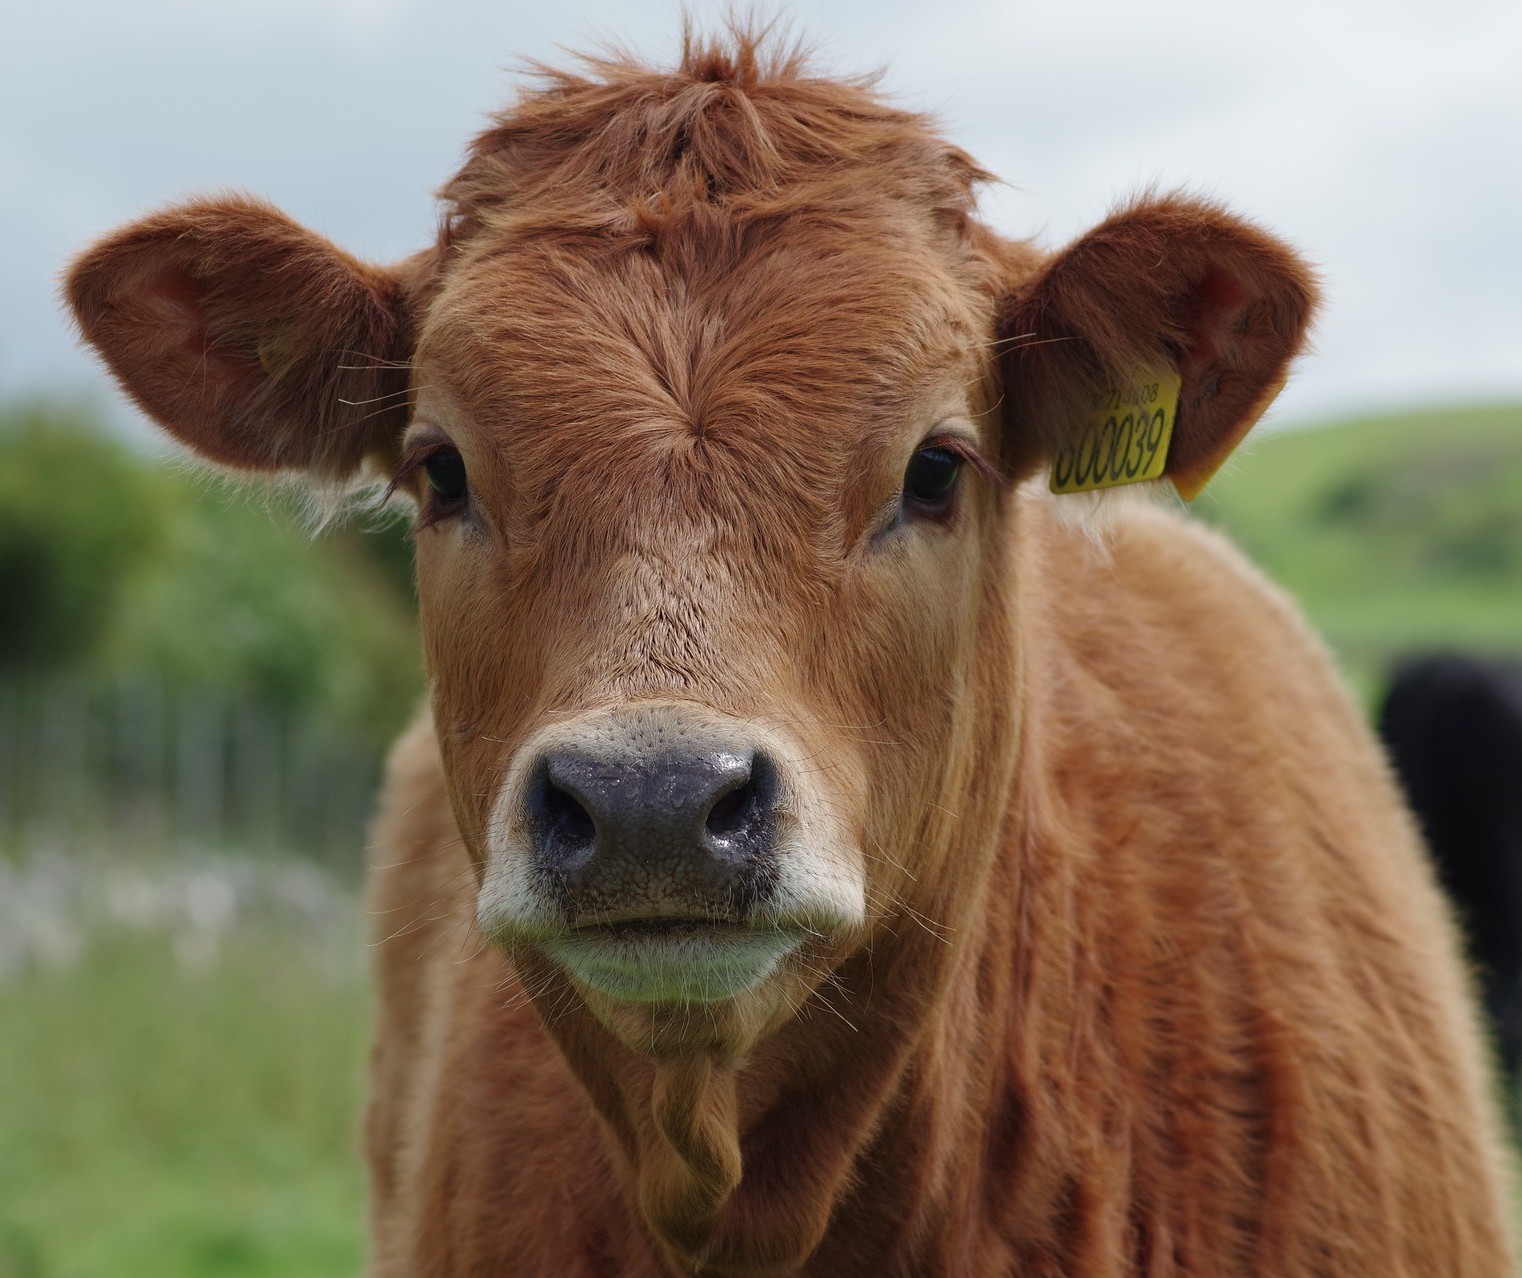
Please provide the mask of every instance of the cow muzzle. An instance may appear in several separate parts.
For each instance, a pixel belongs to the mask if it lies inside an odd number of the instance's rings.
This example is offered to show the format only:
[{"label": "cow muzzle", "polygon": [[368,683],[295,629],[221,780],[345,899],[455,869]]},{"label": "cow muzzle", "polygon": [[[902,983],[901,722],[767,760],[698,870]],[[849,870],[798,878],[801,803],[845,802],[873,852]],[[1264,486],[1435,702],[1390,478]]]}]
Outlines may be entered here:
[{"label": "cow muzzle", "polygon": [[518,751],[496,806],[478,913],[481,926],[503,944],[536,943],[578,980],[609,997],[639,1002],[711,1002],[733,997],[761,983],[807,940],[857,927],[865,914],[859,861],[839,825],[839,807],[802,765],[803,752],[781,735],[692,706],[648,705],[586,716],[539,731]]},{"label": "cow muzzle", "polygon": [[764,897],[774,876],[778,818],[776,768],[767,755],[740,742],[669,745],[642,752],[570,746],[547,752],[535,765],[525,798],[534,862],[571,916],[590,922],[643,921],[650,910],[673,909],[677,915],[734,922]]}]

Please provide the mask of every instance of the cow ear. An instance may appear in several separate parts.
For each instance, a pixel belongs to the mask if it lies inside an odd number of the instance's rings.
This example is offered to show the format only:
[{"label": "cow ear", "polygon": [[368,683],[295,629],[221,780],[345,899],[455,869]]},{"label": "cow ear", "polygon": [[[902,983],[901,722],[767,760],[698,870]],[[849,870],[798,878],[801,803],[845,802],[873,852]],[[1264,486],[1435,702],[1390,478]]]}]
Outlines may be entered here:
[{"label": "cow ear", "polygon": [[264,203],[231,197],[180,205],[127,226],[88,250],[73,263],[65,282],[66,297],[81,330],[128,393],[149,416],[201,456],[225,466],[251,471],[304,470],[329,481],[347,478],[369,457],[392,453],[405,425],[411,326],[402,274],[361,263]]},{"label": "cow ear", "polygon": [[[1275,397],[1304,341],[1316,301],[1315,281],[1308,267],[1284,244],[1208,202],[1182,197],[1144,199],[1112,217],[1051,259],[1001,303],[998,332],[1009,454],[1021,473],[1055,462],[1053,488],[1059,489],[1057,470],[1077,454],[1079,471],[1108,447],[1110,460],[1127,457],[1126,436],[1100,436],[1109,409],[1169,400],[1176,385],[1178,399],[1161,471],[1187,499],[1195,496]],[[1109,466],[1109,482],[1080,483],[1078,487],[1100,487],[1156,473],[1135,450],[1130,461]]]}]

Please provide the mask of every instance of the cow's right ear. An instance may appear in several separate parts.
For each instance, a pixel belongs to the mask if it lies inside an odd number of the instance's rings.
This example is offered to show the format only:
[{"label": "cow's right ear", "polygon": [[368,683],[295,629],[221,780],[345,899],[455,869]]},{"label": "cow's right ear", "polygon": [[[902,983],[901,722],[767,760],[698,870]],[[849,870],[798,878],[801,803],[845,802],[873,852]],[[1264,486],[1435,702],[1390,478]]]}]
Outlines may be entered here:
[{"label": "cow's right ear", "polygon": [[66,276],[65,295],[85,338],[96,348],[123,387],[148,415],[201,456],[225,466],[252,471],[302,470],[329,481],[349,477],[367,457],[388,458],[405,426],[412,324],[402,274],[359,262],[266,204],[240,197],[179,205],[125,227],[79,256]]}]

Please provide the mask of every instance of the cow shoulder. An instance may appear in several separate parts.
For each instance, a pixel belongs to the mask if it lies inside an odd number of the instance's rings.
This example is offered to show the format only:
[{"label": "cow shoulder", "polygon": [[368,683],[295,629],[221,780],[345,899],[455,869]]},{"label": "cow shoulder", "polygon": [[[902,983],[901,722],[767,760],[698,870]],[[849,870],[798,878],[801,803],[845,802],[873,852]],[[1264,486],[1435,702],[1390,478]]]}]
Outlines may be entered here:
[{"label": "cow shoulder", "polygon": [[[1076,800],[1101,813],[1110,833],[1144,816],[1148,828],[1180,857],[1239,861],[1254,846],[1298,847],[1299,865],[1343,899],[1400,897],[1403,911],[1429,916],[1430,876],[1370,729],[1325,648],[1287,594],[1267,580],[1226,537],[1175,512],[1138,502],[1125,505],[1097,535],[1048,518],[1040,539],[1049,686],[1065,691],[1051,706],[1055,747],[1071,762],[1064,772]],[[1446,928],[1435,921],[1423,931],[1446,941]]]},{"label": "cow shoulder", "polygon": [[[1145,1060],[1169,1113],[1252,1112],[1273,1096],[1299,1098],[1282,1118],[1294,1135],[1269,1151],[1277,1166],[1264,1174],[1297,1180],[1304,1201],[1332,1201],[1352,1183],[1379,1185],[1417,1221],[1456,1220],[1475,1237],[1491,1237],[1504,1209],[1493,1188],[1506,1183],[1486,1079],[1455,932],[1372,735],[1325,650],[1291,602],[1221,536],[1168,511],[1126,507],[1101,536],[1045,518],[1029,539],[1039,564],[1023,591],[1039,641],[1028,685],[1030,751],[1041,760],[1043,835],[1066,870],[1084,947],[1106,974],[1106,1012],[1131,1060]],[[1439,1112],[1459,1143],[1451,1180],[1431,1176],[1422,1157],[1431,1144],[1430,1116]],[[1138,1136],[1137,1175],[1165,1195],[1178,1143],[1150,1147]],[[1418,1225],[1414,1272],[1441,1272],[1450,1258],[1443,1235]],[[1219,1047],[1204,1073],[1180,1067],[1180,1044]],[[1136,1008],[1166,1008],[1166,1015],[1134,1019]],[[1295,1156],[1296,1145],[1320,1149],[1318,1161]],[[1416,1105],[1406,1097],[1413,1079],[1425,1080]],[[1347,1073],[1316,1068],[1330,1058]]]}]

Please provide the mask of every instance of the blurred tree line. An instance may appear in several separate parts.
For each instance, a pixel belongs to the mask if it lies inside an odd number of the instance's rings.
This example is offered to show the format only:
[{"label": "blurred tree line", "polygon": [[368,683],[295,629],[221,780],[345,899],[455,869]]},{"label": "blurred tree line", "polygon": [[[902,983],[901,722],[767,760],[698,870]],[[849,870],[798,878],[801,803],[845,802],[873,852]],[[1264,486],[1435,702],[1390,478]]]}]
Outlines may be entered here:
[{"label": "blurred tree line", "polygon": [[[116,790],[138,790],[160,772],[167,790],[197,784],[223,814],[242,752],[258,734],[281,742],[282,758],[262,767],[318,773],[333,759],[347,767],[356,794],[371,784],[384,748],[417,707],[422,685],[412,594],[410,545],[399,516],[313,533],[296,494],[269,485],[232,483],[178,462],[142,456],[103,428],[89,411],[53,403],[30,402],[0,407],[0,755],[0,817],[27,821],[45,789],[53,806],[73,804],[68,786],[48,770],[112,771]],[[260,717],[254,727],[231,722],[239,706]],[[165,803],[207,808],[207,800],[182,796]],[[70,757],[38,760],[52,741]],[[189,722],[201,736],[190,748],[181,740]],[[349,814],[357,845],[363,816]],[[288,759],[290,742],[305,743]]]}]

